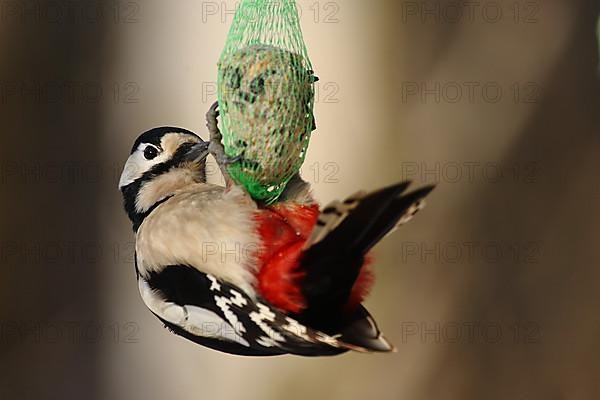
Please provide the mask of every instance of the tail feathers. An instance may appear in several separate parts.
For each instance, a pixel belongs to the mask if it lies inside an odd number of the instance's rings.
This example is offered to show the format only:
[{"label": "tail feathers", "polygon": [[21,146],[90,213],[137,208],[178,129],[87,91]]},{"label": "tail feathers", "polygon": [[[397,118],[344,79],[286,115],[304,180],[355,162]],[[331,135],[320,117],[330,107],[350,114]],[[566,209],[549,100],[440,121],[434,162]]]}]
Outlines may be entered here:
[{"label": "tail feathers", "polygon": [[[384,210],[395,197],[405,191],[411,182],[404,182],[378,191],[370,194],[364,191],[358,192],[351,196],[342,202],[337,200],[326,206],[321,212],[318,219],[316,227],[307,243],[307,247],[311,246],[322,241],[327,237],[330,239],[333,232],[337,232],[336,235],[340,235],[340,231],[337,228],[348,219],[351,214],[353,215],[350,223],[346,223],[347,226],[344,230],[354,229],[359,230],[363,227],[369,225],[370,221],[374,221]],[[354,211],[359,207],[365,212]]]},{"label": "tail feathers", "polygon": [[397,350],[383,335],[379,329],[374,319],[370,314],[363,306],[359,306],[348,324],[342,330],[338,340],[351,346],[353,350],[363,352],[393,352]]},{"label": "tail feathers", "polygon": [[423,199],[433,190],[433,186],[425,187],[411,193],[403,195],[411,182],[404,182],[369,194],[359,193],[342,202],[335,202],[326,207],[321,213],[316,228],[309,239],[307,247],[328,249],[347,252],[358,255],[364,255],[391,230],[409,221],[424,206]]},{"label": "tail feathers", "polygon": [[397,198],[393,199],[378,217],[374,219],[369,228],[363,232],[352,245],[355,249],[363,254],[367,252],[385,236],[391,231],[408,222],[414,217],[414,215],[424,207],[423,199],[434,189],[434,186],[428,186]]},{"label": "tail feathers", "polygon": [[409,220],[423,205],[422,200],[434,189],[431,185],[403,195],[410,183],[405,182],[368,194],[360,193],[348,199],[342,203],[338,202],[328,206],[321,213],[317,227],[312,233],[309,246],[304,250],[300,267],[304,274],[301,285],[306,307],[301,314],[301,318],[308,324],[326,332],[334,331],[342,322],[341,310],[346,309],[354,297],[362,300],[364,288],[356,284],[360,277],[365,264],[365,257],[371,248],[395,227]]}]

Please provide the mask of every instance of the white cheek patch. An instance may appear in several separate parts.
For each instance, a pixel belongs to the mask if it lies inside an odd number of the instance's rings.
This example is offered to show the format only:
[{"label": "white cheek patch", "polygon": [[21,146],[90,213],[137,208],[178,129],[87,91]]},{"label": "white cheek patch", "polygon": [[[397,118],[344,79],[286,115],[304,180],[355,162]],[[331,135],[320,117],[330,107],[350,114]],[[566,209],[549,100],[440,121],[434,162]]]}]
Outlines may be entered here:
[{"label": "white cheek patch", "polygon": [[134,182],[141,177],[155,165],[159,164],[167,160],[167,156],[164,152],[160,153],[157,157],[152,160],[147,160],[144,156],[144,152],[147,147],[157,147],[150,144],[142,143],[135,152],[130,155],[125,165],[119,181],[119,188],[122,188]]}]

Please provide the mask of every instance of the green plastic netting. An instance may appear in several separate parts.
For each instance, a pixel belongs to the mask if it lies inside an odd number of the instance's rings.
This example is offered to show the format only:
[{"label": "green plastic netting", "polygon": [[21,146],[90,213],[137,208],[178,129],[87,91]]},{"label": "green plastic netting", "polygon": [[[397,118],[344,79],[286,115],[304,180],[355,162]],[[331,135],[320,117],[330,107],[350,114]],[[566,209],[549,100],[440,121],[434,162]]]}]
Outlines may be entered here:
[{"label": "green plastic netting", "polygon": [[294,0],[243,0],[237,10],[223,51],[220,58],[218,72],[218,99],[222,123],[223,143],[228,156],[243,156],[240,161],[228,167],[228,172],[236,183],[244,186],[254,198],[269,203],[274,201],[280,196],[289,180],[298,172],[304,161],[311,134],[314,128],[314,76],[301,31],[297,6]]}]

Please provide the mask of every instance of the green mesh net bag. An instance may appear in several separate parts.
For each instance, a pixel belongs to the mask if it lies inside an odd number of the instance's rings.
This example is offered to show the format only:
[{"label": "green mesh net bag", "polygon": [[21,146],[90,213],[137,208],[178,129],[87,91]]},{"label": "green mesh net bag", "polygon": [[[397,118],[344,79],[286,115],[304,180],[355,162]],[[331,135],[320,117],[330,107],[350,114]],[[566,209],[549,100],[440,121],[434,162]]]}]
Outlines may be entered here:
[{"label": "green mesh net bag", "polygon": [[289,180],[298,172],[304,161],[311,134],[314,128],[314,85],[315,79],[302,35],[296,3],[291,0],[243,0],[237,11],[223,51],[219,61],[218,86],[218,98],[222,124],[223,144],[227,155],[233,157],[242,156],[240,161],[228,166],[228,171],[233,180],[246,188],[253,198],[269,203],[274,201],[280,196]]}]

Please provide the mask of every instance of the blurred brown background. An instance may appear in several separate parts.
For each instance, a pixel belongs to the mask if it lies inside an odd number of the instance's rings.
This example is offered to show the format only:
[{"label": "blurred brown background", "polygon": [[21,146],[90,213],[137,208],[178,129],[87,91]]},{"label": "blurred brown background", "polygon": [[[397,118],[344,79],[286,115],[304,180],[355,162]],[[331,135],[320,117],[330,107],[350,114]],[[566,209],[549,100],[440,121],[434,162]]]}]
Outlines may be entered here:
[{"label": "blurred brown background", "polygon": [[315,195],[324,202],[362,188],[371,189],[403,179],[439,184],[423,214],[376,248],[378,282],[368,305],[399,353],[368,356],[353,354],[331,359],[241,359],[206,350],[169,334],[143,305],[137,292],[132,261],[133,237],[117,189],[118,175],[134,138],[149,127],[173,124],[205,134],[203,114],[215,98],[216,63],[233,15],[234,1],[49,2],[0,1],[0,115],[3,136],[0,148],[0,397],[4,399],[306,399],[600,399],[600,326],[599,185],[600,99],[596,30],[600,4],[590,0],[484,1],[474,3],[443,1],[300,1],[305,39],[320,82],[316,107],[318,126],[303,173],[315,185]]}]

